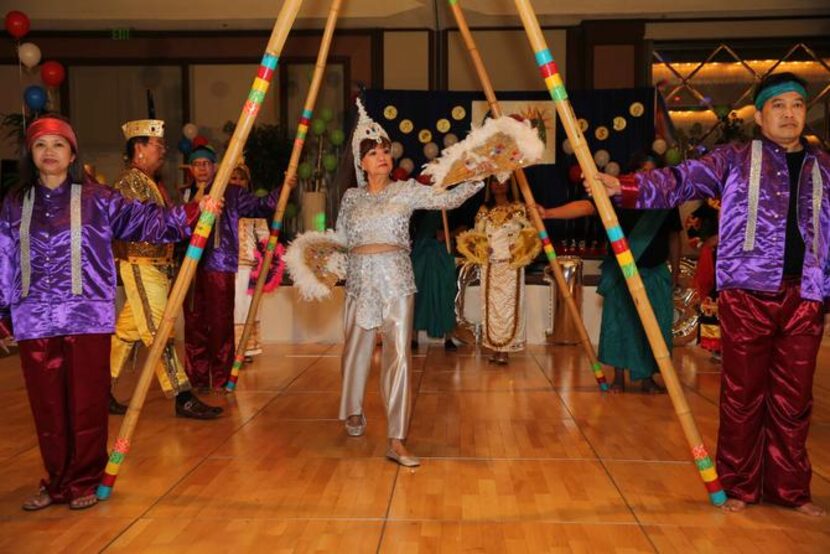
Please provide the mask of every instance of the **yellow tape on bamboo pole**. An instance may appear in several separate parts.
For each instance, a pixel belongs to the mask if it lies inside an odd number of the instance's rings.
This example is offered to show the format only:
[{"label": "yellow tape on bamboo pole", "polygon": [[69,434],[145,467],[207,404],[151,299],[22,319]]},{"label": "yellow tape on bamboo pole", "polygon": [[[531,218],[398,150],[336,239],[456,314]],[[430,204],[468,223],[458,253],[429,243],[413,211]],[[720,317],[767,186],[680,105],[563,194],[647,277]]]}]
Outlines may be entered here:
[{"label": "yellow tape on bamboo pole", "polygon": [[174,324],[212,228],[231,173],[242,152],[245,143],[267,92],[278,63],[279,57],[303,0],[285,0],[281,8],[252,86],[211,189],[207,208],[200,217],[169,298],[153,343],[141,372],[137,385],[107,464],[102,481],[96,492],[98,498],[104,500],[110,497],[121,466],[130,448],[130,443],[157,364],[160,359]]},{"label": "yellow tape on bamboo pole", "polygon": [[246,347],[255,322],[264,287],[274,255],[282,225],[284,213],[291,191],[289,184],[295,176],[313,114],[317,98],[324,74],[326,63],[342,0],[333,0],[329,12],[315,66],[312,79],[297,130],[288,166],[277,206],[272,220],[270,235],[265,254],[247,315],[245,325],[239,341],[230,376],[226,386],[226,391],[235,391],[241,368],[244,363]]},{"label": "yellow tape on bamboo pole", "polygon": [[[592,346],[579,309],[571,293],[560,266],[556,258],[556,254],[543,222],[535,208],[535,201],[524,171],[520,168],[515,173],[519,187],[529,211],[530,217],[538,233],[561,296],[577,328],[582,348],[589,360],[593,374],[601,391],[605,391],[609,388],[600,363]],[[498,117],[502,115],[502,111],[495,94],[493,86],[459,4],[457,0],[449,0],[450,6],[477,73],[493,116]]]},{"label": "yellow tape on bamboo pole", "polygon": [[525,29],[543,80],[557,108],[557,112],[576,155],[584,177],[591,186],[593,196],[618,262],[623,273],[656,360],[668,390],[672,403],[692,452],[693,458],[713,504],[720,505],[726,502],[726,496],[721,486],[711,459],[704,445],[674,369],[670,356],[629,247],[604,188],[598,178],[598,171],[578,124],[557,66],[548,48],[535,14],[528,0],[514,0]]}]

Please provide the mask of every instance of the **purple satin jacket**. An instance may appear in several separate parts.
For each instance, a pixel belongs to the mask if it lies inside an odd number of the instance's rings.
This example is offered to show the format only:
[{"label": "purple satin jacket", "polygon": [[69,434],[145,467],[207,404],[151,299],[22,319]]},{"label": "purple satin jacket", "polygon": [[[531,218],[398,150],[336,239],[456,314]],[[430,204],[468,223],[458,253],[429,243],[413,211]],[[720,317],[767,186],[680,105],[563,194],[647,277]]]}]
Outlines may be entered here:
[{"label": "purple satin jacket", "polygon": [[[718,289],[744,289],[769,292],[777,291],[782,281],[786,226],[790,189],[789,175],[785,150],[766,138],[760,140],[761,149],[756,216],[753,226],[751,219],[751,198],[752,144],[724,146],[697,160],[690,160],[676,166],[623,177],[623,206],[639,208],[671,208],[689,200],[721,197],[721,212],[716,273]],[[830,155],[805,143],[806,152],[799,180],[798,225],[806,247],[801,284],[801,297],[808,300],[827,301],[830,293]],[[814,167],[818,163],[821,184],[813,182]],[[636,185],[628,189],[626,182]],[[818,220],[814,216],[818,207]]]},{"label": "purple satin jacket", "polygon": [[0,211],[0,319],[11,317],[15,339],[22,340],[81,334],[114,333],[116,274],[112,250],[113,238],[126,241],[173,242],[188,238],[191,233],[184,205],[166,209],[155,204],[128,201],[111,188],[88,182],[82,186],[80,203],[81,241],[81,274],[82,295],[72,294],[72,277],[70,191],[73,185],[68,181],[54,190],[36,184],[30,227],[30,286],[28,296],[22,297],[22,275],[20,229],[23,211],[23,201],[19,195],[7,195]]},{"label": "purple satin jacket", "polygon": [[[238,237],[239,219],[244,217],[253,218],[266,218],[270,223],[275,210],[280,188],[273,190],[268,196],[260,198],[255,196],[241,186],[227,185],[224,195],[224,206],[221,214],[208,240],[199,266],[201,270],[220,272],[230,272],[234,273],[238,272],[239,242]],[[219,246],[216,245],[216,235],[219,231]],[[211,189],[207,187],[206,194]]]}]

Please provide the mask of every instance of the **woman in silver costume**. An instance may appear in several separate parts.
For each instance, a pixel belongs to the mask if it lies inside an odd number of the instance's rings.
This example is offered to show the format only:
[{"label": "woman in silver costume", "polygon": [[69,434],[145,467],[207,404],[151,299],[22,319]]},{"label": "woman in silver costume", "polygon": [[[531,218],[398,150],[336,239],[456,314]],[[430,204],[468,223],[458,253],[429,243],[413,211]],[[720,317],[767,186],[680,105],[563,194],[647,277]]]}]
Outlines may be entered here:
[{"label": "woman in silver costume", "polygon": [[342,199],[336,227],[337,233],[348,250],[348,266],[344,320],[345,340],[341,366],[343,376],[340,415],[350,436],[362,436],[367,422],[363,412],[363,399],[377,331],[383,334],[382,365],[380,381],[381,395],[386,409],[389,444],[386,456],[404,466],[417,466],[421,461],[406,449],[404,443],[409,424],[412,396],[410,380],[410,345],[413,316],[413,296],[416,291],[410,257],[409,219],[415,209],[451,209],[459,206],[482,187],[482,183],[467,182],[445,192],[420,185],[415,180],[393,181],[389,177],[393,167],[388,135],[377,123],[371,120],[358,99],[359,119],[352,141],[358,187],[347,190]]}]

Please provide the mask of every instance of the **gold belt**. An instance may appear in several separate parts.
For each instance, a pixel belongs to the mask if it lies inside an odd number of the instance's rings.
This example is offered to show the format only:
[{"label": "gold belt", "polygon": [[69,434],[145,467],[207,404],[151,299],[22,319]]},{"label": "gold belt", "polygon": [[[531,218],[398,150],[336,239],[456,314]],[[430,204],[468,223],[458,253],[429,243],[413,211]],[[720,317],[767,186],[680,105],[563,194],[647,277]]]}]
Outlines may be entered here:
[{"label": "gold belt", "polygon": [[173,261],[172,256],[156,257],[131,256],[127,256],[126,261],[131,264],[146,265],[161,266],[172,265]]}]

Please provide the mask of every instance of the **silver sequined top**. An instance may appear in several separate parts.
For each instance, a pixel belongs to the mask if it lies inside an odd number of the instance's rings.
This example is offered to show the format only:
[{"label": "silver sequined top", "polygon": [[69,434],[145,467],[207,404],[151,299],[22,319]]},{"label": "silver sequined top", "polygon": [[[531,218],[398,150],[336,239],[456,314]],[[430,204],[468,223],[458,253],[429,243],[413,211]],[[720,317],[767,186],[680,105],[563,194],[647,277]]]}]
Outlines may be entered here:
[{"label": "silver sequined top", "polygon": [[352,254],[348,255],[347,294],[357,300],[357,322],[362,328],[369,329],[381,326],[383,305],[390,299],[415,293],[416,289],[409,253],[410,248],[409,221],[413,211],[417,209],[454,209],[483,187],[482,182],[471,182],[463,183],[448,191],[441,192],[410,179],[391,183],[380,193],[371,193],[364,187],[348,189],[342,198],[336,228],[341,240],[349,250],[369,244],[388,244],[400,246],[401,250],[372,254]]}]

